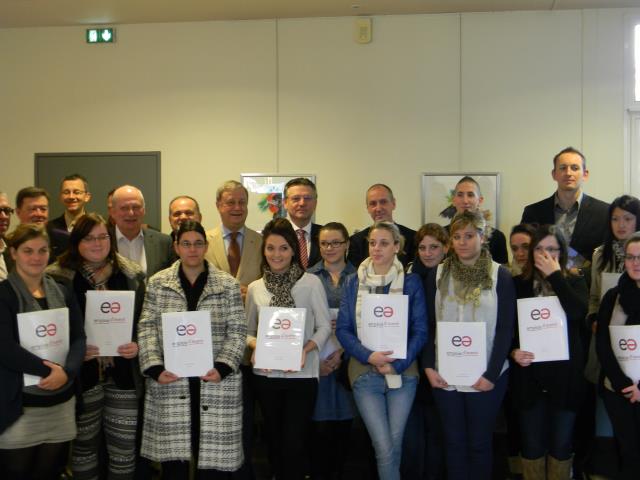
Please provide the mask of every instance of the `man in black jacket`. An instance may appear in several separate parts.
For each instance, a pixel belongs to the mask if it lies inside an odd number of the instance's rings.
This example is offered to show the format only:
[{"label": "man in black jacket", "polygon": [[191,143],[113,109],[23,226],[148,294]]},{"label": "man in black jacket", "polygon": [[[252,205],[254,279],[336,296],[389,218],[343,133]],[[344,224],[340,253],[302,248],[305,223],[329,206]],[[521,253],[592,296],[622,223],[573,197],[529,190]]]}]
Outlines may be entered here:
[{"label": "man in black jacket", "polygon": [[[384,221],[395,223],[393,219],[393,212],[396,207],[396,202],[391,189],[387,185],[381,184],[374,184],[367,190],[366,197],[366,204],[368,212],[374,222]],[[348,260],[357,268],[363,260],[369,257],[368,240],[369,227],[352,235],[349,240],[350,242],[348,256]],[[399,259],[405,267],[415,257],[415,251],[414,240],[416,232],[409,228],[399,224],[396,224],[405,240],[404,248],[398,255]]]}]

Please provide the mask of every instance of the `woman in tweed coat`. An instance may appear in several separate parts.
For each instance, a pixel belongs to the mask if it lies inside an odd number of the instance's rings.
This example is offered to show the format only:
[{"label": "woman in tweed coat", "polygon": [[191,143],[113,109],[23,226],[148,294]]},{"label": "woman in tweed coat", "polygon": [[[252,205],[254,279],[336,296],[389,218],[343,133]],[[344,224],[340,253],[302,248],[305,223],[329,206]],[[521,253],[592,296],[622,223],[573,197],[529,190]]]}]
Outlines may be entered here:
[{"label": "woman in tweed coat", "polygon": [[[241,435],[242,419],[241,376],[238,367],[245,347],[246,329],[244,312],[239,285],[231,276],[209,265],[204,259],[207,247],[205,231],[198,222],[186,221],[180,226],[174,246],[180,259],[169,268],[158,273],[150,279],[138,331],[139,357],[142,372],[147,377],[142,446],[142,456],[162,464],[164,478],[189,478],[189,462],[193,459],[198,469],[197,478],[227,478],[243,464]],[[211,311],[212,339],[215,358],[214,367],[203,377],[179,378],[164,368],[162,340],[162,313],[187,311],[202,310]]]}]

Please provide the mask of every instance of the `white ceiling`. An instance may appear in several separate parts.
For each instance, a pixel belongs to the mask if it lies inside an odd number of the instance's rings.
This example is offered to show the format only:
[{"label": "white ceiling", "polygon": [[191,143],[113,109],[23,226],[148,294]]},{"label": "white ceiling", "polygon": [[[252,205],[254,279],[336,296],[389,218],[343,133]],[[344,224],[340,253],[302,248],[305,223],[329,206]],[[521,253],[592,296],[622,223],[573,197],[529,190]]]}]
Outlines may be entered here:
[{"label": "white ceiling", "polygon": [[314,0],[91,0],[0,0],[0,27],[64,26],[222,20],[229,20],[370,15],[501,11],[524,10],[551,10],[601,8],[640,7],[640,0]]}]

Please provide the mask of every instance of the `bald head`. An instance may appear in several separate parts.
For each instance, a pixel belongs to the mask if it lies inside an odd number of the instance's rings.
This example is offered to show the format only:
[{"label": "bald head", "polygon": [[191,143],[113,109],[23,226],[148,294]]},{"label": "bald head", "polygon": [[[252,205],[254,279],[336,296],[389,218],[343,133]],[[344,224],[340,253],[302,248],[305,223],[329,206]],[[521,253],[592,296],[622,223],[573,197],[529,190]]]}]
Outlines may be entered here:
[{"label": "bald head", "polygon": [[116,189],[113,194],[111,202],[110,214],[121,233],[130,240],[134,238],[139,234],[145,213],[145,207],[144,198],[141,191],[135,186],[125,185]]}]

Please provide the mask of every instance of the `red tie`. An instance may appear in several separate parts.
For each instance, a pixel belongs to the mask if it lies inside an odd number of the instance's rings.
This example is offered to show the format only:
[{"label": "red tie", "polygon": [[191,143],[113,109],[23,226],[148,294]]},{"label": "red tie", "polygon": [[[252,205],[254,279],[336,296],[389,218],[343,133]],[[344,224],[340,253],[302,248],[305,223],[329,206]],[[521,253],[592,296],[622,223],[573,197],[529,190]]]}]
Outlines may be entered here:
[{"label": "red tie", "polygon": [[230,274],[234,277],[236,277],[240,262],[241,256],[239,245],[237,239],[238,232],[231,232],[230,235],[230,240],[228,250],[228,261],[230,269]]},{"label": "red tie", "polygon": [[298,229],[296,232],[297,234],[300,253],[300,258],[303,268],[306,269],[308,265],[308,260],[307,243],[305,237],[305,231],[302,229]]}]

